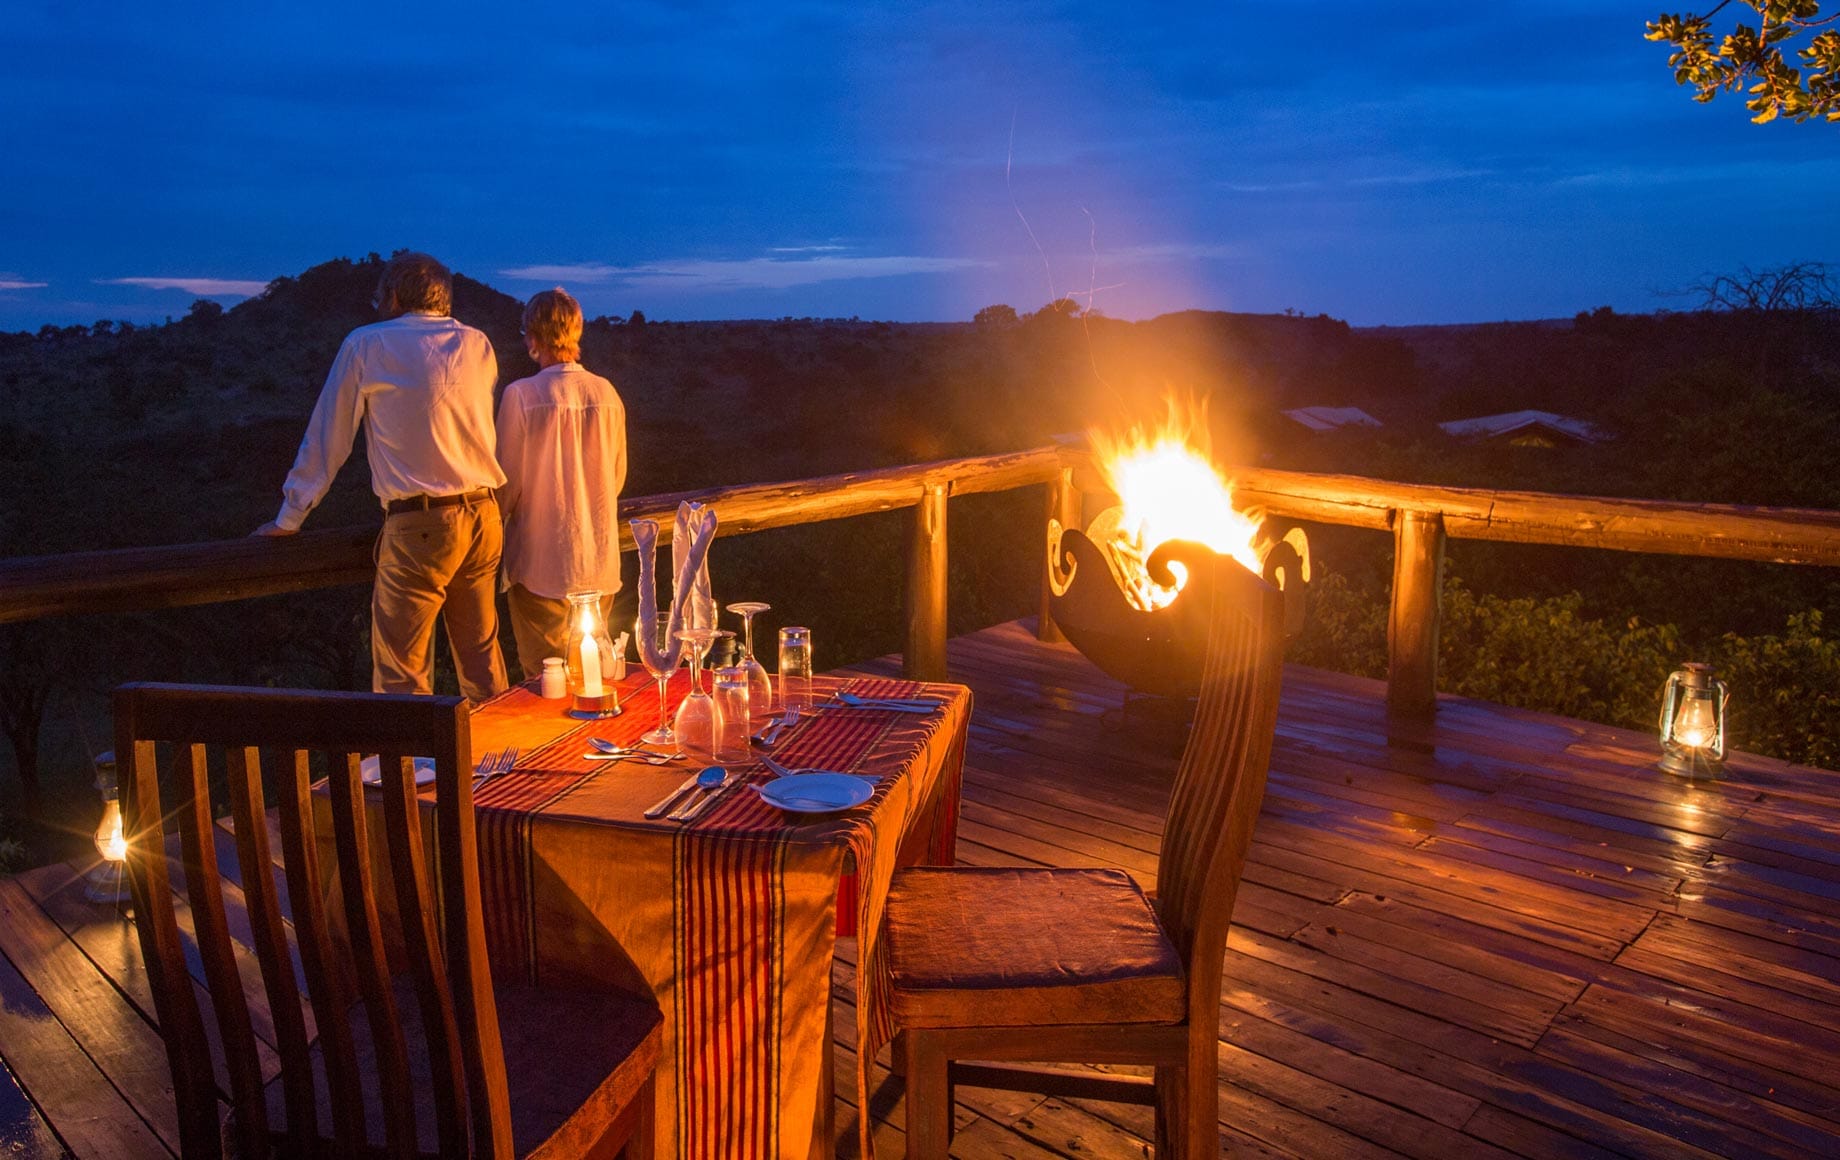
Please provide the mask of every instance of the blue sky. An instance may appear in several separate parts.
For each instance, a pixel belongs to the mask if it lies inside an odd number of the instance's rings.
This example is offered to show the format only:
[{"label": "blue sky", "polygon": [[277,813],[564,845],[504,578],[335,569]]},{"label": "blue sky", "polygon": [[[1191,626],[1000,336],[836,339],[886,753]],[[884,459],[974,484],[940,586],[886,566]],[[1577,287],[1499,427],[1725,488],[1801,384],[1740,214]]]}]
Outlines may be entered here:
[{"label": "blue sky", "polygon": [[680,319],[806,315],[953,321],[999,301],[1026,311],[1068,292],[1126,319],[1186,308],[1327,313],[1362,325],[1564,316],[1605,304],[1633,312],[1688,304],[1662,295],[1708,273],[1840,256],[1840,126],[1750,123],[1738,100],[1694,104],[1641,31],[1662,5],[1594,0],[1273,4],[640,4],[556,6],[148,5],[12,2],[0,45],[0,329],[182,314],[199,294],[227,301],[328,258],[419,247],[517,297],[559,282],[578,293],[589,312]]}]

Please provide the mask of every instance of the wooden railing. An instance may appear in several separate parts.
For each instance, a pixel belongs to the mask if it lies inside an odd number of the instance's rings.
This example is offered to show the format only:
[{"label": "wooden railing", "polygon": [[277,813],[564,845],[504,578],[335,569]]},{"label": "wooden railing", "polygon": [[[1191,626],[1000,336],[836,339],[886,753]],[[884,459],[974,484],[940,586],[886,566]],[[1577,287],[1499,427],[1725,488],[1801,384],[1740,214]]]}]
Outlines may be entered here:
[{"label": "wooden railing", "polygon": [[[1351,476],[1249,469],[1233,473],[1235,502],[1280,518],[1389,531],[1396,544],[1389,627],[1389,708],[1405,716],[1425,716],[1435,709],[1440,580],[1445,543],[1450,537],[1796,564],[1840,565],[1840,511],[1684,503],[1418,485]],[[656,518],[666,539],[679,501],[692,500],[716,505],[723,537],[898,509],[910,510],[907,545],[905,667],[914,676],[935,680],[945,674],[947,526],[950,497],[1047,484],[1046,512],[1070,527],[1082,525],[1082,499],[1107,490],[1088,453],[1076,440],[1030,450],[769,484],[755,484],[625,499],[619,504],[624,546],[631,546],[627,519]],[[0,623],[75,613],[117,612],[209,603],[367,581],[375,528],[339,528],[291,536],[0,560]],[[1043,595],[1041,635],[1058,640]]]},{"label": "wooden railing", "polygon": [[[669,542],[675,510],[686,499],[713,505],[720,515],[719,537],[909,508],[905,667],[911,674],[935,680],[945,674],[948,497],[1041,485],[1061,474],[1061,449],[1052,447],[776,483],[744,485],[622,499],[619,506],[623,550],[633,547],[628,519],[658,519],[661,542]],[[0,560],[0,623],[67,614],[124,612],[212,603],[370,581],[375,527],[306,531],[293,535]]]}]

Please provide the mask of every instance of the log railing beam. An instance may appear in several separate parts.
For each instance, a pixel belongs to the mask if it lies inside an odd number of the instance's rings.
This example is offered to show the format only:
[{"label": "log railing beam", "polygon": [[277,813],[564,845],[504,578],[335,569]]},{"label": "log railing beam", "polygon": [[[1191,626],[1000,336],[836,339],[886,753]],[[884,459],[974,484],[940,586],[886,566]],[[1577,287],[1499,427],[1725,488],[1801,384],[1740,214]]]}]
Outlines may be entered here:
[{"label": "log railing beam", "polygon": [[[312,530],[286,537],[251,537],[225,541],[0,559],[0,623],[71,614],[126,612],[212,603],[371,581],[375,526]],[[622,551],[633,547],[628,520],[646,517],[660,522],[660,543],[669,540],[678,503],[690,499],[718,509],[720,537],[913,507],[930,486],[946,486],[956,495],[1003,491],[1049,482],[1061,472],[1060,447],[1046,446],[1034,449],[774,483],[740,485],[687,492],[622,498],[618,506]]]},{"label": "log railing beam", "polygon": [[1440,512],[1404,511],[1397,513],[1394,523],[1395,548],[1391,605],[1387,632],[1389,656],[1387,706],[1390,715],[1409,719],[1430,719],[1436,710],[1438,644],[1442,575],[1446,537]]},{"label": "log railing beam", "polygon": [[927,484],[919,503],[910,511],[907,555],[906,606],[906,640],[903,662],[905,676],[916,680],[939,681],[946,677],[948,558],[947,540],[948,484],[941,482]]}]

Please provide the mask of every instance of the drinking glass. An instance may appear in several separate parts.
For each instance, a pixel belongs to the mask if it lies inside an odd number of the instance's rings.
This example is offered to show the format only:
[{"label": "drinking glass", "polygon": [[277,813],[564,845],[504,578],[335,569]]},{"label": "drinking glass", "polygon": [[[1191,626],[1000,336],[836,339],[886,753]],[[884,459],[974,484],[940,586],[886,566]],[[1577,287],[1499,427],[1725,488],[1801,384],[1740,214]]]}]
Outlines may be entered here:
[{"label": "drinking glass", "polygon": [[773,712],[773,687],[769,675],[756,656],[752,631],[753,618],[756,614],[770,610],[770,605],[760,602],[740,602],[726,606],[728,611],[741,616],[744,621],[743,654],[736,662],[737,667],[744,668],[749,687],[749,703],[752,714],[757,718],[763,718]]},{"label": "drinking glass", "polygon": [[682,630],[676,636],[691,649],[692,692],[680,703],[675,720],[674,728],[684,752],[693,760],[712,761],[722,720],[714,701],[702,688],[702,660],[716,640],[734,635],[724,630],[706,628]]},{"label": "drinking glass", "polygon": [[747,671],[742,665],[717,669],[714,679],[714,698],[718,724],[714,761],[733,765],[749,760],[750,684]]},{"label": "drinking glass", "polygon": [[782,709],[791,718],[811,706],[813,668],[810,629],[802,626],[786,626],[779,630],[779,676]]},{"label": "drinking glass", "polygon": [[[642,663],[656,681],[659,695],[660,715],[657,727],[643,736],[641,740],[651,745],[677,748],[678,738],[672,729],[667,704],[667,687],[670,676],[682,661],[682,642],[670,640],[670,613],[662,611],[649,626],[643,616],[635,621],[635,632]],[[652,655],[655,650],[664,653],[665,663],[662,668],[655,666]]]}]

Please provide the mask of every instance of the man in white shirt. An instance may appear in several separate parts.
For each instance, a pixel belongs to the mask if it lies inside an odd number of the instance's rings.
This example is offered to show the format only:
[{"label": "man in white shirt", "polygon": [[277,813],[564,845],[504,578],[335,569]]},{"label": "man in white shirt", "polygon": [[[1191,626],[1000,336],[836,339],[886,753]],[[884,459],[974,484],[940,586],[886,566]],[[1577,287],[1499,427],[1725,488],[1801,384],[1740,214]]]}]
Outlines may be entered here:
[{"label": "man in white shirt", "polygon": [[495,355],[486,335],[451,318],[451,275],[445,266],[426,254],[402,252],[386,263],[374,303],[384,321],[361,327],[346,337],[318,400],[284,488],[284,503],[277,517],[254,535],[292,535],[322,498],[348,456],[360,424],[364,430],[373,489],[387,512],[377,545],[372,607],[373,691],[432,693],[432,643],[437,615],[445,625],[462,692],[473,701],[483,700],[508,686],[500,650],[494,580],[502,553],[502,526],[492,490],[505,481],[496,459],[492,404],[498,371]]},{"label": "man in white shirt", "polygon": [[559,288],[534,295],[523,311],[525,347],[540,366],[539,374],[511,383],[503,393],[497,418],[498,454],[506,479],[497,496],[506,524],[504,580],[520,663],[527,677],[539,671],[544,657],[565,657],[569,628],[566,595],[590,590],[601,592],[604,617],[620,587],[618,499],[627,472],[624,405],[612,384],[579,364],[583,316],[578,302]]}]

